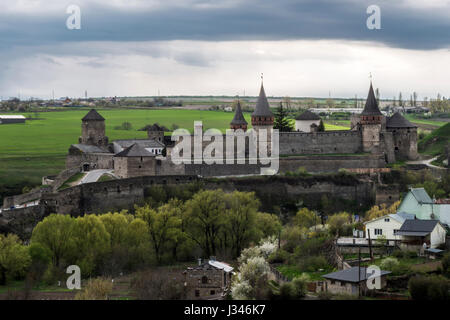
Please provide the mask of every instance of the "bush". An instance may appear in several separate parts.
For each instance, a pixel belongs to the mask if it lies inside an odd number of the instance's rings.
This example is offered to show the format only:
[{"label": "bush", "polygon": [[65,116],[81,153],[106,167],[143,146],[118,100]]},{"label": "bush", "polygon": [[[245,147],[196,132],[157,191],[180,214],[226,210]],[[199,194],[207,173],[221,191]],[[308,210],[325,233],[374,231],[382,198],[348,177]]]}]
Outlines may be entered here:
[{"label": "bush", "polygon": [[279,263],[285,263],[288,261],[289,257],[289,253],[286,251],[282,249],[276,251],[269,256],[268,261],[270,264]]},{"label": "bush", "polygon": [[404,252],[401,250],[395,250],[392,254],[392,256],[398,259],[400,259],[404,257]]},{"label": "bush", "polygon": [[380,264],[380,268],[384,270],[392,271],[394,269],[399,266],[399,262],[396,258],[390,257],[386,257],[388,258],[383,259]]},{"label": "bush", "polygon": [[318,270],[319,269],[326,269],[330,266],[329,265],[326,259],[322,256],[309,256],[311,257],[307,257],[300,261],[298,266],[301,271],[306,272],[314,272]]},{"label": "bush", "polygon": [[325,291],[322,291],[318,294],[318,298],[321,300],[331,300],[333,295],[329,292]]},{"label": "bush", "polygon": [[424,276],[417,276],[410,279],[408,285],[409,291],[413,300],[448,300],[450,297],[448,292],[450,288],[449,282],[447,279],[437,276],[426,277]]},{"label": "bush", "polygon": [[295,291],[295,297],[298,299],[302,298],[306,295],[307,287],[307,283],[309,279],[309,277],[303,274],[301,276],[297,277],[295,277],[292,281]]},{"label": "bush", "polygon": [[280,294],[280,298],[283,300],[294,300],[296,297],[296,289],[293,283],[289,282],[286,282],[281,285],[279,290]]},{"label": "bush", "polygon": [[91,279],[86,286],[82,291],[76,294],[75,300],[108,300],[108,295],[112,292],[113,286],[111,279],[96,278],[98,279]]},{"label": "bush", "polygon": [[442,264],[442,270],[444,275],[449,276],[450,276],[450,253],[446,253],[443,257],[441,262]]}]

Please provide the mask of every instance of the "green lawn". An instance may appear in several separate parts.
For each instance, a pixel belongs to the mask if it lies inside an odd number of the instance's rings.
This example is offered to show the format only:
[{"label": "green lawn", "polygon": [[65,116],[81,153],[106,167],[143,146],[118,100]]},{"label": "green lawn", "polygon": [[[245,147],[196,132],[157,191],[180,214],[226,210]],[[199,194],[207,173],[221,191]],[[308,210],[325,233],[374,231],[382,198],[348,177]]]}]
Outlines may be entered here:
[{"label": "green lawn", "polygon": [[448,122],[442,121],[431,120],[418,118],[416,115],[412,114],[404,114],[403,116],[410,121],[414,123],[421,124],[429,125],[433,126],[440,127],[446,124]]}]

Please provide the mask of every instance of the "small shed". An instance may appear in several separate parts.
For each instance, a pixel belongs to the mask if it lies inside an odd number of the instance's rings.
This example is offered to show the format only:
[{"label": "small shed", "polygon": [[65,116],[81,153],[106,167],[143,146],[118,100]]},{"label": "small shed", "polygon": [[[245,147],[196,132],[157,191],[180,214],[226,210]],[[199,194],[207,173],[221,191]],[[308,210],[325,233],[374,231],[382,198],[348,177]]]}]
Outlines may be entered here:
[{"label": "small shed", "polygon": [[365,267],[354,267],[347,269],[327,274],[322,277],[326,279],[325,284],[325,291],[335,294],[343,294],[358,295],[360,289],[362,294],[366,294],[370,288],[367,286],[368,281],[379,281],[380,285],[379,289],[386,287],[386,275],[390,274],[390,271],[380,270],[380,275],[374,275]]},{"label": "small shed", "polygon": [[428,259],[434,260],[443,256],[444,250],[439,249],[435,248],[427,248],[429,249],[425,249],[425,254]]}]

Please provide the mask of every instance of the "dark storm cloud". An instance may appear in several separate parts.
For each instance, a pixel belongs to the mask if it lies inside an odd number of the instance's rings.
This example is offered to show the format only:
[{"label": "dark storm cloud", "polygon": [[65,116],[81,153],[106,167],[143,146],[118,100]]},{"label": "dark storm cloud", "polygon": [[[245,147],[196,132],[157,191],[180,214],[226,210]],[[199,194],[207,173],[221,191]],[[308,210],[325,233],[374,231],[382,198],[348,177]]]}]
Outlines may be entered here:
[{"label": "dark storm cloud", "polygon": [[[144,10],[126,10],[104,5],[82,5],[82,30],[68,30],[65,26],[67,15],[63,10],[60,15],[51,14],[47,15],[41,11],[36,15],[22,15],[18,13],[0,16],[1,21],[0,30],[1,41],[0,46],[3,50],[12,46],[52,45],[67,42],[98,41],[110,41],[205,40],[209,41],[236,40],[337,39],[365,41],[376,41],[390,46],[411,49],[434,49],[450,47],[450,20],[447,12],[429,8],[421,10],[410,8],[402,1],[366,0],[357,1],[315,0],[265,0],[239,2],[236,6],[203,8],[196,6],[179,7],[165,6]],[[367,30],[366,25],[366,9],[371,3],[381,7],[381,30]],[[204,63],[191,57],[183,58],[195,64]]]}]

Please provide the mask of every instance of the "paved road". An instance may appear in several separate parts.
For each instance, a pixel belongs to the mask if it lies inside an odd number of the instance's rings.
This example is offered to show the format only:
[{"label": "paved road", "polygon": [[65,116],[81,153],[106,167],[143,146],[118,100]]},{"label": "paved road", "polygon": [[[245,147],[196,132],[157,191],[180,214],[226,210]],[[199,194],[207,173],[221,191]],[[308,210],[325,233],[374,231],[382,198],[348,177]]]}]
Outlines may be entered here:
[{"label": "paved road", "polygon": [[80,180],[79,184],[89,183],[96,182],[103,174],[108,173],[112,173],[112,170],[104,169],[97,169],[99,170],[94,170],[90,171]]},{"label": "paved road", "polygon": [[433,165],[430,163],[432,162],[438,158],[437,155],[436,157],[429,159],[425,160],[409,161],[406,163],[411,164],[423,164],[431,168],[439,169],[443,169],[445,170],[446,168],[441,167]]}]

